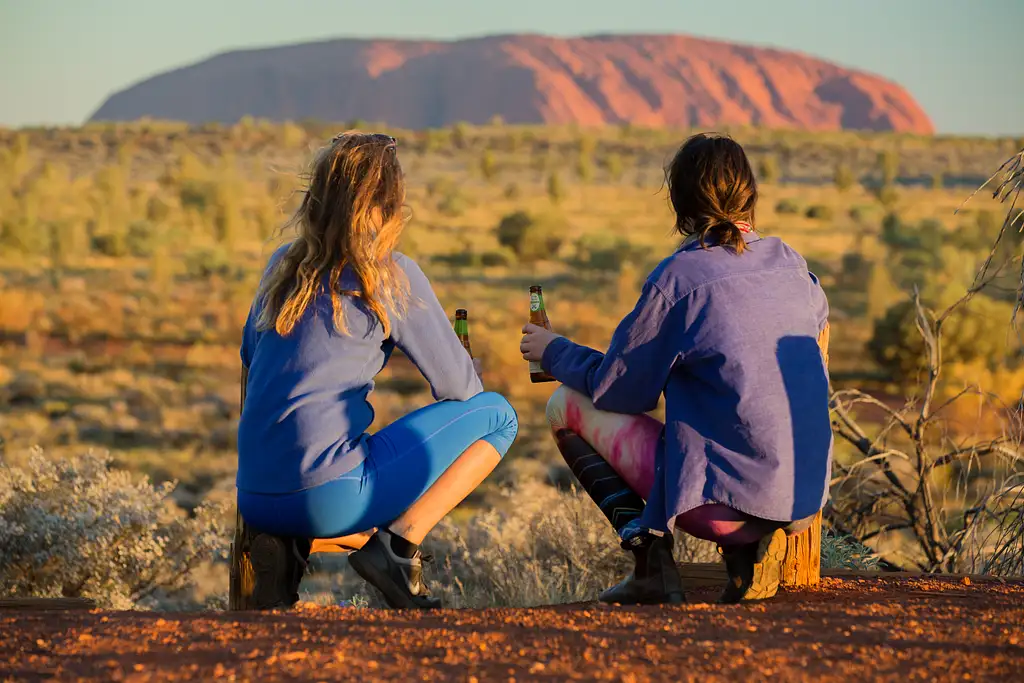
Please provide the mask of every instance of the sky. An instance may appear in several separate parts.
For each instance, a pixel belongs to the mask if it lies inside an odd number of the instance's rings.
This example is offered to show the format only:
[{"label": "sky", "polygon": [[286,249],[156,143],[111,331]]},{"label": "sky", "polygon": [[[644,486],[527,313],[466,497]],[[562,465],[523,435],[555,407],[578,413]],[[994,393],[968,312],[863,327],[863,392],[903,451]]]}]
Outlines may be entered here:
[{"label": "sky", "polygon": [[155,74],[230,50],[341,37],[407,37],[440,39],[522,32],[569,36],[608,33],[679,33],[791,49],[884,76],[904,86],[930,116],[941,134],[1024,135],[1024,70],[1019,49],[1024,21],[1024,0],[481,0],[90,0],[0,0],[0,126],[75,124],[85,121],[108,95]]}]

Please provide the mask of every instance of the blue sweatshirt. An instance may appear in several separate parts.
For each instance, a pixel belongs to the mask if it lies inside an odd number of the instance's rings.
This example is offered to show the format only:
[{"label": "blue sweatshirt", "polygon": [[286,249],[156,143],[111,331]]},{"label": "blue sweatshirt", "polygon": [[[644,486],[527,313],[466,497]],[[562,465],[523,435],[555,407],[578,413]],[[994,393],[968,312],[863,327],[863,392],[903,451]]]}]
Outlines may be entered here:
[{"label": "blue sweatshirt", "polygon": [[655,473],[655,483],[641,523],[654,529],[671,528],[675,516],[708,502],[717,502],[768,520],[791,521],[814,514],[826,500],[831,472],[832,436],[828,403],[828,378],[816,339],[827,321],[828,307],[824,293],[802,257],[778,238],[762,238],[752,233],[745,236],[748,249],[740,256],[718,245],[705,249],[691,242],[665,260],[649,276],[636,307],[618,326],[607,352],[602,353],[561,338],[550,343],[541,362],[545,370],[567,386],[590,397],[598,409],[631,415],[651,411],[665,394],[666,424]]},{"label": "blue sweatshirt", "polygon": [[[243,331],[241,358],[248,371],[247,394],[238,429],[239,464],[236,483],[239,490],[268,494],[290,493],[319,485],[351,471],[365,459],[366,432],[375,417],[369,398],[374,386],[374,377],[382,370],[396,346],[406,354],[428,380],[435,400],[467,400],[483,390],[470,358],[459,341],[426,276],[414,261],[396,252],[395,259],[409,279],[411,296],[407,313],[401,318],[391,317],[391,335],[385,339],[380,322],[356,298],[343,297],[347,335],[334,329],[331,296],[321,292],[287,338],[272,330],[256,330],[260,301],[254,301]],[[342,275],[342,287],[357,288],[357,283],[350,271]],[[273,254],[267,268],[268,273],[287,249],[287,244]]]}]

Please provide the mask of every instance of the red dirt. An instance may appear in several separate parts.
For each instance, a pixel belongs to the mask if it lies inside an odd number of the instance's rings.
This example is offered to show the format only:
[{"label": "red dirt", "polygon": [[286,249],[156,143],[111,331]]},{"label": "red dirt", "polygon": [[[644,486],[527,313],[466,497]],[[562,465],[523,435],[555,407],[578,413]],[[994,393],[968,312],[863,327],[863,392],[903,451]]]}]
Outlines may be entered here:
[{"label": "red dirt", "polygon": [[889,578],[864,580],[823,579],[821,587],[756,605],[726,607],[707,603],[711,593],[694,594],[686,606],[630,608],[591,604],[532,609],[448,610],[429,614],[344,608],[305,608],[289,613],[228,613],[176,614],[91,612],[0,612],[0,680],[207,680],[217,677],[264,681],[289,679],[409,681],[613,680],[634,682],[667,680],[906,681],[1024,681],[1024,581],[966,583],[952,580]]},{"label": "red dirt", "polygon": [[628,122],[653,127],[702,127],[733,124],[816,130],[865,129],[932,134],[932,121],[907,91],[882,77],[853,70],[795,52],[674,35],[632,35],[559,38],[534,35],[507,35],[447,42],[402,40],[338,40],[230,53],[150,78],[110,97],[94,115],[92,120],[130,120],[145,116],[201,123],[211,120],[233,121],[247,115],[275,120],[313,118],[335,121],[359,118],[417,130],[460,122],[484,123],[497,114],[510,123],[573,123],[595,126]]}]

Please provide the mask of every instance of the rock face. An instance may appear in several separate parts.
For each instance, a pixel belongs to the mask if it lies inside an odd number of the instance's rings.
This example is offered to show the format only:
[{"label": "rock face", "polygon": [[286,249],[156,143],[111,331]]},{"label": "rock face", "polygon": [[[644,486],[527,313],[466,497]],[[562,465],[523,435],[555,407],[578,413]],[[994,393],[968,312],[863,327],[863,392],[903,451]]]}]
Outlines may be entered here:
[{"label": "rock face", "polygon": [[146,116],[199,123],[209,121],[233,122],[246,115],[274,120],[314,118],[331,121],[361,119],[414,129],[446,125],[459,121],[482,124],[498,114],[509,123],[578,123],[585,126],[628,123],[649,126],[709,126],[735,124],[816,130],[854,129],[933,133],[932,121],[903,88],[882,78],[797,53],[680,36],[599,36],[567,39],[527,35],[509,35],[449,42],[347,39],[227,53],[184,68],[158,75],[111,96],[93,116],[91,120],[130,120]]}]

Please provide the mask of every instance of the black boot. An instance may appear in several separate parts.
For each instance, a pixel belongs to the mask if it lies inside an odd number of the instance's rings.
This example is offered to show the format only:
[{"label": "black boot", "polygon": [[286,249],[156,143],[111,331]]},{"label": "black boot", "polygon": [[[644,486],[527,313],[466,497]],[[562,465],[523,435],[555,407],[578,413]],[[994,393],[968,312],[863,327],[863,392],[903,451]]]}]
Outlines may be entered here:
[{"label": "black boot", "polygon": [[263,533],[254,532],[250,544],[250,556],[255,575],[255,584],[252,599],[254,608],[261,610],[290,608],[299,601],[298,589],[306,568],[312,543],[307,539],[283,537]]},{"label": "black boot", "polygon": [[380,591],[390,607],[398,609],[433,609],[441,606],[440,599],[431,597],[422,577],[422,554],[418,549],[412,558],[399,557],[391,548],[391,534],[382,528],[374,534],[362,548],[349,555],[349,563],[360,576]]},{"label": "black boot", "polygon": [[741,546],[719,547],[719,551],[725,562],[729,578],[729,583],[719,599],[719,603],[726,604],[764,600],[774,597],[778,592],[787,546],[786,534],[781,528],[763,537],[759,542]]},{"label": "black boot", "polygon": [[620,583],[602,593],[599,598],[601,602],[627,605],[636,604],[682,604],[686,600],[680,576],[673,557],[673,538],[671,534],[659,536],[645,534],[630,538],[630,549],[634,555],[636,563],[634,571]]}]

